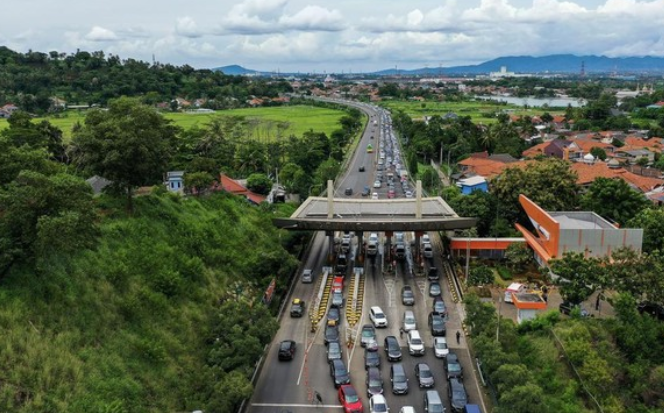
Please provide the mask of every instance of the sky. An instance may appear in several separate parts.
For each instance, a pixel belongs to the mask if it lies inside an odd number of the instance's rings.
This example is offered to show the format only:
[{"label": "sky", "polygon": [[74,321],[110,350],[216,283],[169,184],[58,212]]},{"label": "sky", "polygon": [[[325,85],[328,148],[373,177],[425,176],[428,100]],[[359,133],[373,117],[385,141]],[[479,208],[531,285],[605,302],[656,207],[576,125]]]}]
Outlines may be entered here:
[{"label": "sky", "polygon": [[259,0],[8,0],[0,13],[0,44],[20,52],[28,51],[73,53],[77,50],[98,51],[134,59],[182,65],[187,64],[196,68],[210,68],[236,64],[255,70],[312,73],[361,73],[393,68],[406,69],[442,67],[479,63],[499,57],[527,55],[534,56],[567,53],[578,55],[603,55],[611,57],[646,56],[664,57],[664,0]]}]

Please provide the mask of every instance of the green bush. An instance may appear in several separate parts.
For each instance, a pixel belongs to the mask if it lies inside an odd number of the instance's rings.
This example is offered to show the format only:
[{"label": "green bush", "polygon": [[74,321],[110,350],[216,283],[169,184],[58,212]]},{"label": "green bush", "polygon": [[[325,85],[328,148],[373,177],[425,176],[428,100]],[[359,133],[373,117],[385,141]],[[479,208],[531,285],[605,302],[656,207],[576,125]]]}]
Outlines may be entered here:
[{"label": "green bush", "polygon": [[512,280],[513,276],[510,270],[506,267],[502,266],[499,266],[495,269],[497,269],[498,273],[503,280]]}]

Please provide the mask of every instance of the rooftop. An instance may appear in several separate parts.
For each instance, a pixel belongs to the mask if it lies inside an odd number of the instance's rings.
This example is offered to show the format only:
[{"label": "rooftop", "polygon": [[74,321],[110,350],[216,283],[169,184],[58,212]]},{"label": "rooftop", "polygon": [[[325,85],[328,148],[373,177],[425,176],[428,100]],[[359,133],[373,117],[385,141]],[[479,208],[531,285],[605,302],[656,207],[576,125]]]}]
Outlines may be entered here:
[{"label": "rooftop", "polygon": [[616,227],[608,221],[593,212],[586,211],[582,212],[571,211],[555,212],[547,211],[560,225],[560,229],[616,229]]},{"label": "rooftop", "polygon": [[328,197],[308,197],[289,219],[275,219],[274,224],[282,228],[297,229],[332,230],[395,231],[404,231],[462,229],[472,228],[475,224],[476,219],[459,217],[441,197],[421,198],[421,218],[416,218],[417,199],[402,199],[380,200],[335,198],[332,207],[333,212],[332,218],[328,218]]}]

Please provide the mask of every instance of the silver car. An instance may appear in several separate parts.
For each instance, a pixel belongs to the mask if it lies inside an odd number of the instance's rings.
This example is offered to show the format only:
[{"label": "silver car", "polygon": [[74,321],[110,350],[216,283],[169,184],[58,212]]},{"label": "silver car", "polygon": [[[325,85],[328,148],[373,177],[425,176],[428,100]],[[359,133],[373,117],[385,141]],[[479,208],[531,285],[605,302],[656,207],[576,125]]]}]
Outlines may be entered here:
[{"label": "silver car", "polygon": [[313,271],[310,269],[304,269],[303,271],[301,281],[302,279],[302,283],[312,283],[313,281]]}]

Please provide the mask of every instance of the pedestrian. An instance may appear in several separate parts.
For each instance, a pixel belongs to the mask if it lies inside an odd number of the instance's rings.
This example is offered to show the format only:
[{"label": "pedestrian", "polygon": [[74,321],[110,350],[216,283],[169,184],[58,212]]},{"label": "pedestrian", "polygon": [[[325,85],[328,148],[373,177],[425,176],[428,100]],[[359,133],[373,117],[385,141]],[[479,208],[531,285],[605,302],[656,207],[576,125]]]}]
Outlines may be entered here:
[{"label": "pedestrian", "polygon": [[400,338],[403,338],[404,329],[402,328],[399,329]]},{"label": "pedestrian", "polygon": [[461,333],[462,332],[458,331],[457,330],[456,335],[457,344],[460,344]]},{"label": "pedestrian", "polygon": [[599,311],[600,307],[600,294],[598,294],[597,297],[595,307],[596,311]]}]

